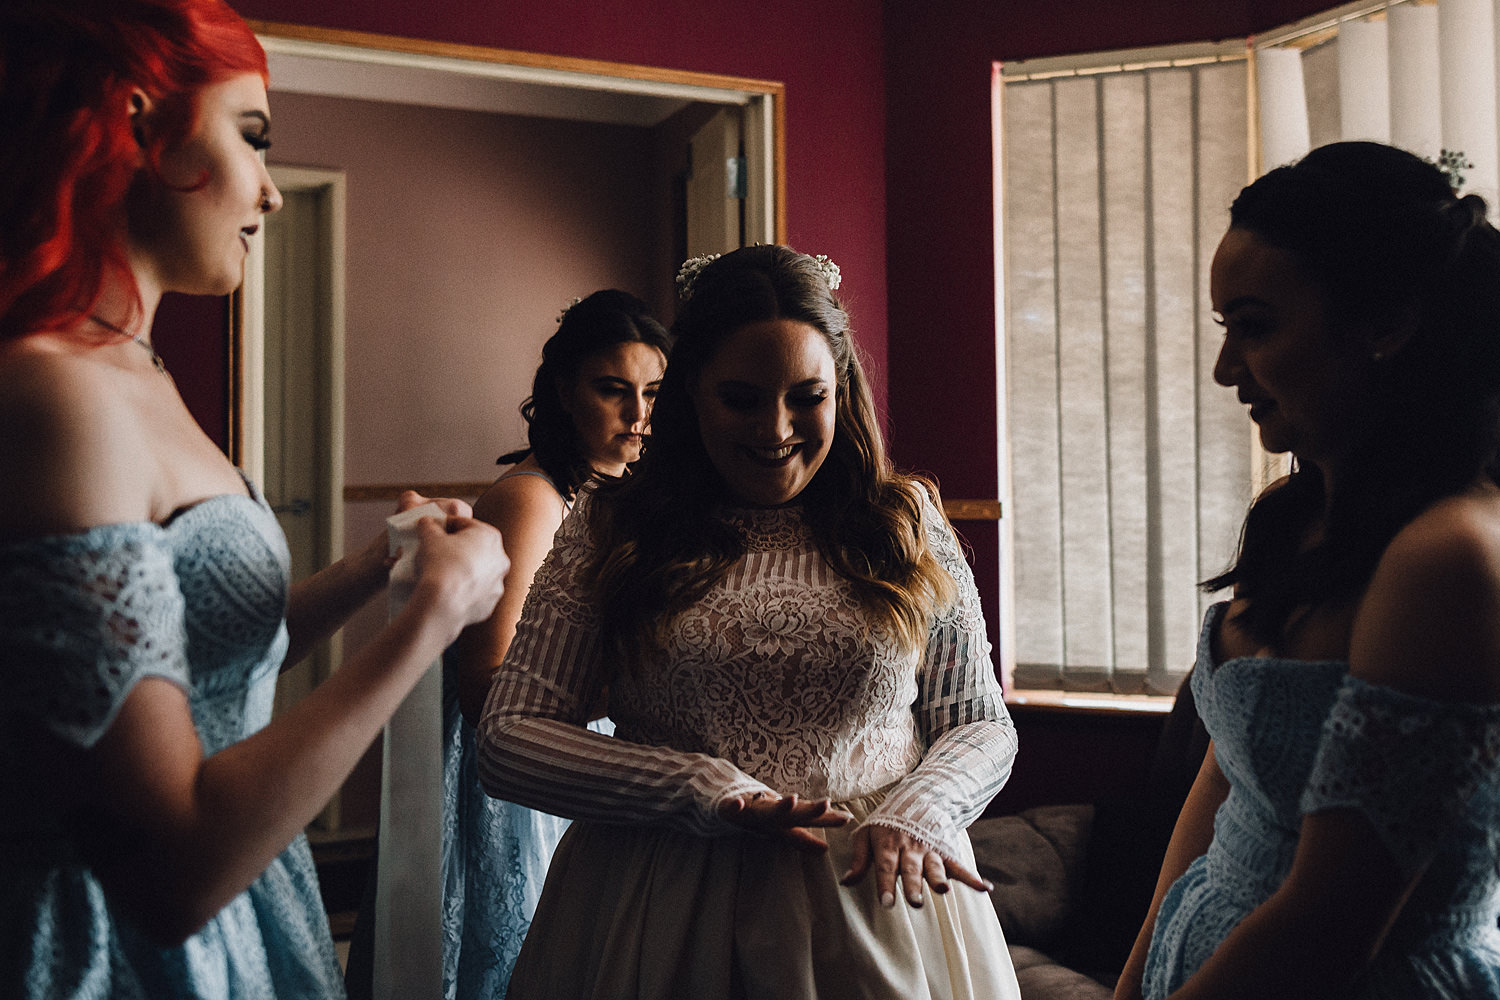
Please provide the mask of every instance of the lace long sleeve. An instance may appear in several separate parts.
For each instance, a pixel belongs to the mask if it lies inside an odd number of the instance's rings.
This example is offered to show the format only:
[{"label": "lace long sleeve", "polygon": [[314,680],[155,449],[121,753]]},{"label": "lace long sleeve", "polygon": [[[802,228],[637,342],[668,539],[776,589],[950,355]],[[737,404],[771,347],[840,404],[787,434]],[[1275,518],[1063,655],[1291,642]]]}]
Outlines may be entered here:
[{"label": "lace long sleeve", "polygon": [[172,559],[156,525],[137,523],[105,526],[81,533],[29,540],[0,548],[0,663],[9,712],[29,717],[63,740],[84,748],[92,747],[106,731],[137,681],[155,675],[189,688],[183,601]]},{"label": "lace long sleeve", "polygon": [[718,817],[717,805],[734,796],[770,790],[725,760],[711,755],[633,743],[586,730],[587,708],[596,702],[605,676],[597,611],[587,598],[580,570],[589,564],[593,546],[586,527],[586,497],[577,511],[566,519],[528,594],[514,639],[492,686],[478,730],[478,772],[487,793],[568,818],[614,823],[663,823],[703,835],[723,835],[741,830]]},{"label": "lace long sleeve", "polygon": [[1430,701],[1351,677],[1346,677],[1324,726],[1314,765],[1299,805],[1304,814],[1344,806],[1358,811],[1370,822],[1407,877],[1421,871],[1458,827],[1465,824],[1493,832],[1500,822],[1500,707]]},{"label": "lace long sleeve", "polygon": [[996,677],[976,584],[955,537],[930,500],[925,504],[924,522],[930,547],[956,584],[958,595],[954,606],[935,618],[920,668],[918,699],[914,708],[927,749],[920,764],[896,786],[867,822],[897,828],[956,859],[961,836],[1008,780],[1019,743]]}]

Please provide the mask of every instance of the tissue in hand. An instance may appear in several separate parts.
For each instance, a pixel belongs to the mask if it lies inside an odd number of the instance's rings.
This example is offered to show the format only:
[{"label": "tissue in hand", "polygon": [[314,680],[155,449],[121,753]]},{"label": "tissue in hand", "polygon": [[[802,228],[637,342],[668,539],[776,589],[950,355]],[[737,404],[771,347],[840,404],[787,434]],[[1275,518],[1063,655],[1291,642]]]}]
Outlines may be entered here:
[{"label": "tissue in hand", "polygon": [[430,502],[387,517],[388,551],[393,557],[399,549],[401,554],[389,574],[390,584],[410,589],[416,578],[416,562],[419,546],[416,528],[422,517],[432,517],[446,522],[446,514],[438,504]]}]

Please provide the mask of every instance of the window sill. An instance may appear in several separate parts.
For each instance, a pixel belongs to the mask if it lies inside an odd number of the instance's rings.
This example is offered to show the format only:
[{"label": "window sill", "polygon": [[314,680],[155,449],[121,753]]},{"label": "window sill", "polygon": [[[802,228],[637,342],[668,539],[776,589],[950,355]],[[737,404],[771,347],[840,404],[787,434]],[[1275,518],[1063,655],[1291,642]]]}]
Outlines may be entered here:
[{"label": "window sill", "polygon": [[1159,695],[1126,695],[1039,689],[1018,689],[1007,692],[1005,700],[1008,706],[1051,712],[1088,715],[1164,715],[1169,713],[1175,701],[1175,696]]}]

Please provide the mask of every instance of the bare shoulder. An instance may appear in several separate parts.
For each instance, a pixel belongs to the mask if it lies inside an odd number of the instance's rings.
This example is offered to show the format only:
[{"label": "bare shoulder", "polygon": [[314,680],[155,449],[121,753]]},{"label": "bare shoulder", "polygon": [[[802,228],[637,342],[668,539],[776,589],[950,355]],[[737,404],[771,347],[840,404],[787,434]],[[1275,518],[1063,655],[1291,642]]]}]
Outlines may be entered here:
[{"label": "bare shoulder", "polygon": [[135,411],[121,388],[118,373],[85,350],[59,349],[29,338],[0,346],[0,508],[7,512],[0,539],[82,530],[103,523],[144,519],[149,512],[151,455],[138,432]]},{"label": "bare shoulder", "polygon": [[496,480],[474,503],[475,517],[497,527],[506,538],[507,548],[523,537],[541,539],[549,548],[553,536],[562,522],[566,511],[565,504],[549,480],[537,475],[509,475]]},{"label": "bare shoulder", "polygon": [[1500,490],[1487,483],[1434,504],[1400,531],[1383,554],[1356,615],[1350,649],[1351,671],[1367,680],[1433,699],[1490,703],[1500,701]]}]

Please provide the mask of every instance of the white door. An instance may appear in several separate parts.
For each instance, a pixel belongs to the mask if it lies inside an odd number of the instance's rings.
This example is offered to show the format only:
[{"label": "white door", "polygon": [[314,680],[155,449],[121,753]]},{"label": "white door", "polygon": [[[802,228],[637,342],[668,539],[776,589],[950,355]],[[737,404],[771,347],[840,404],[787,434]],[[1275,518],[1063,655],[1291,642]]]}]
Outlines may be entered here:
[{"label": "white door", "polygon": [[[342,173],[327,171],[292,170],[272,166],[271,172],[286,201],[281,211],[265,217],[263,304],[263,489],[285,533],[291,554],[293,579],[301,579],[339,558],[343,545]],[[302,698],[337,669],[341,648],[337,634],[278,679],[275,708],[278,713]],[[338,826],[338,799],[321,816],[321,826]]]}]

